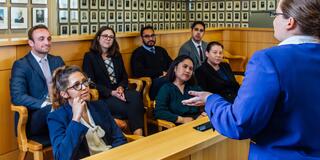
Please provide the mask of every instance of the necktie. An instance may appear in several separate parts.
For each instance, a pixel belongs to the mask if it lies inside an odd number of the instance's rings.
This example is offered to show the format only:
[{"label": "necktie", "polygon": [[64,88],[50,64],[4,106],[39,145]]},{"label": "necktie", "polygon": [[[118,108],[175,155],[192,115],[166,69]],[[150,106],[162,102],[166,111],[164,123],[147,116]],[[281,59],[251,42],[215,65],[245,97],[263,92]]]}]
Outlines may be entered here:
[{"label": "necktie", "polygon": [[199,50],[200,62],[202,63],[204,59],[203,56],[202,48],[201,45],[198,46]]},{"label": "necktie", "polygon": [[155,48],[151,47],[153,48],[150,48],[150,51],[155,54]]},{"label": "necktie", "polygon": [[52,80],[52,76],[51,73],[47,59],[43,58],[40,60],[40,62],[42,71],[45,77],[48,89],[48,93],[50,93],[51,86],[50,84]]}]

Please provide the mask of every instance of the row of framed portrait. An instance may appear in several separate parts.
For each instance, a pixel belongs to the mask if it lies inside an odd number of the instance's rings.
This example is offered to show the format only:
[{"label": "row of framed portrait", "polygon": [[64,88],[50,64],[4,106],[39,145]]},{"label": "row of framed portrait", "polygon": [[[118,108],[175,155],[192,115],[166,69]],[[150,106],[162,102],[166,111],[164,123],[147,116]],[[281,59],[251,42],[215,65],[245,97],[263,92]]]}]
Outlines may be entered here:
[{"label": "row of framed portrait", "polygon": [[[28,27],[28,8],[26,7],[0,7],[0,29],[9,29],[9,21],[10,23],[11,29],[27,29]],[[33,26],[41,24],[48,25],[48,9],[46,8],[32,8],[32,24]],[[10,17],[9,14],[9,8],[10,10]]]},{"label": "row of framed portrait", "polygon": [[248,22],[249,20],[249,16],[250,12],[246,12],[234,11],[235,12],[229,11],[231,12],[202,12],[204,13],[198,12],[189,12],[189,21],[209,21],[213,22],[217,21],[222,22],[226,21],[227,22],[240,22],[240,21],[244,22]]},{"label": "row of framed portrait", "polygon": [[[29,3],[29,0],[11,0],[10,2],[13,4],[28,4]],[[47,4],[47,0],[30,0],[31,3],[34,4]],[[0,3],[7,3],[7,1],[5,0],[0,0]]]}]

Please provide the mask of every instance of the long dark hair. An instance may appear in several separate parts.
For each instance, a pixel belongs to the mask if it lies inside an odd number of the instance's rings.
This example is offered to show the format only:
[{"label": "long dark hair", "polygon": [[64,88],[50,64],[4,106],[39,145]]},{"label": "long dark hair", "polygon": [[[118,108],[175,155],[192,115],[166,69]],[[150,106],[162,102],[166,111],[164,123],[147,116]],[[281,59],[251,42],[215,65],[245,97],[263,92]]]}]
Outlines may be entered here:
[{"label": "long dark hair", "polygon": [[104,32],[106,30],[111,30],[114,35],[113,43],[109,49],[108,48],[107,56],[110,57],[118,56],[120,53],[119,49],[119,45],[117,41],[116,40],[116,36],[115,32],[111,27],[107,26],[104,26],[100,28],[96,34],[91,44],[90,51],[94,53],[102,54],[102,51],[101,46],[99,42],[100,37],[103,31]]},{"label": "long dark hair", "polygon": [[[185,60],[187,59],[191,60],[194,66],[194,63],[190,56],[184,55],[180,55],[182,56],[178,56],[171,64],[169,68],[167,73],[167,77],[168,81],[173,82],[176,78],[175,73],[175,69],[178,65],[179,64]],[[190,85],[194,85],[195,84],[195,80],[194,75],[193,73],[191,77],[186,83]]]}]

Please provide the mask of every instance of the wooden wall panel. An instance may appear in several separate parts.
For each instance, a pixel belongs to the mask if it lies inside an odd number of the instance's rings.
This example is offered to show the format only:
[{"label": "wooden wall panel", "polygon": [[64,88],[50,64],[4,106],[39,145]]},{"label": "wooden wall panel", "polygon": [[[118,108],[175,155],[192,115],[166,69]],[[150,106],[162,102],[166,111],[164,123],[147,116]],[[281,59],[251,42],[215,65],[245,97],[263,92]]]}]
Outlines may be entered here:
[{"label": "wooden wall panel", "polygon": [[51,53],[55,55],[60,56],[62,57],[64,61],[82,60],[85,53],[86,52],[88,51],[90,47],[91,41],[79,41],[75,42],[56,42],[52,44],[52,48],[50,52]]},{"label": "wooden wall panel", "polygon": [[14,46],[7,46],[5,47],[1,47],[0,50],[0,70],[6,70],[11,69],[11,68],[13,64],[16,59],[16,47]]}]

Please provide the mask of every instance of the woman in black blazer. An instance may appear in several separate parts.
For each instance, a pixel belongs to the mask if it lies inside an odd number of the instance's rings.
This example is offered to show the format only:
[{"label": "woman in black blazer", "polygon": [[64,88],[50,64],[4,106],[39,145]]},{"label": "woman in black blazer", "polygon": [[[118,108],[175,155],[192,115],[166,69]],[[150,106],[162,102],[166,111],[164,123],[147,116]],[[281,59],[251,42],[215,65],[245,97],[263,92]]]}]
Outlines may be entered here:
[{"label": "woman in black blazer", "polygon": [[238,90],[240,86],[239,85],[236,80],[229,64],[224,62],[222,62],[223,58],[223,45],[218,42],[210,42],[206,48],[206,52],[207,60],[197,69],[195,73],[198,84],[200,85],[203,90],[208,91],[212,93],[220,94],[223,97],[228,101],[232,103],[237,95]]},{"label": "woman in black blazer", "polygon": [[95,36],[90,48],[90,51],[85,54],[83,62],[83,70],[88,76],[92,81],[96,83],[96,86],[99,92],[99,98],[105,101],[114,117],[120,119],[128,119],[128,124],[130,129],[134,134],[138,135],[142,135],[143,121],[144,108],[143,107],[142,99],[139,93],[134,90],[128,89],[128,78],[121,55],[119,51],[119,46],[115,38],[115,33],[113,29],[109,27],[101,27]]}]

